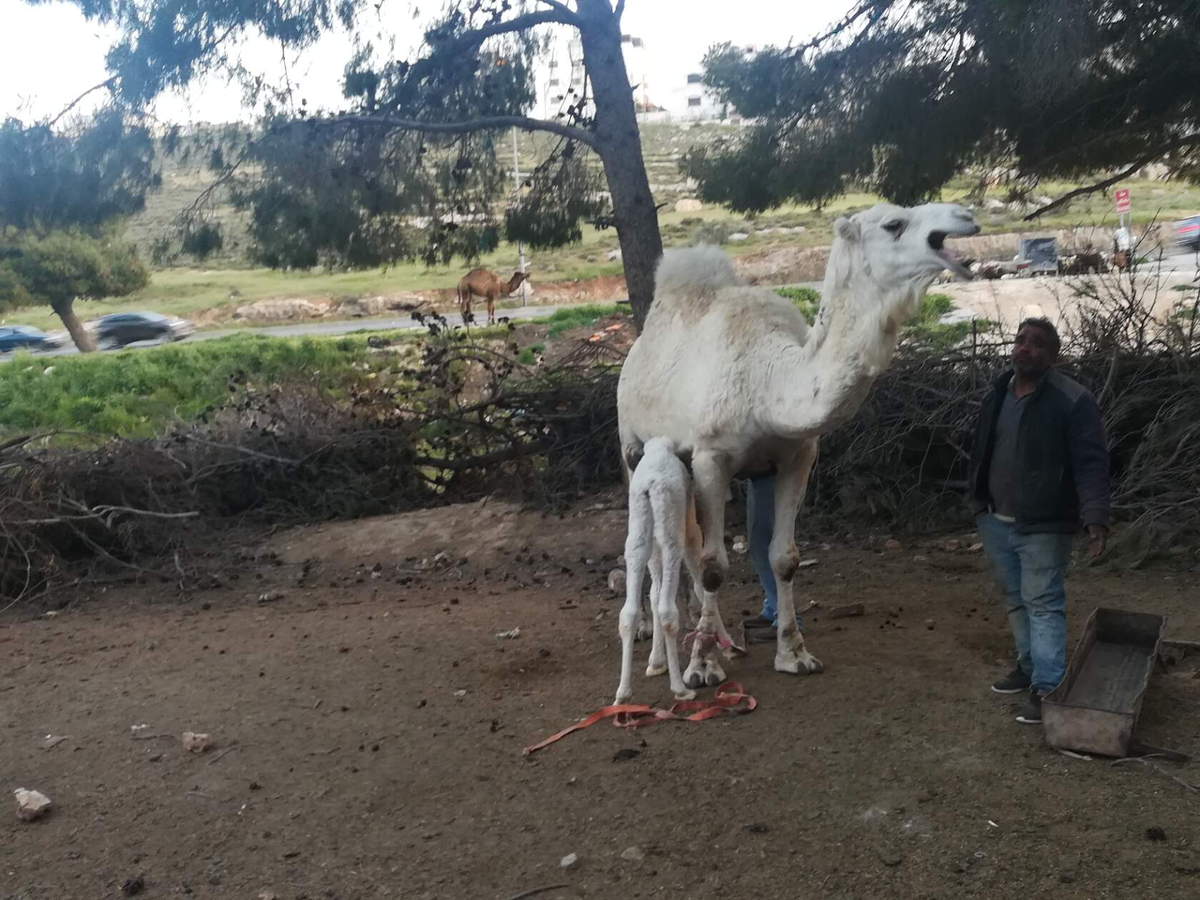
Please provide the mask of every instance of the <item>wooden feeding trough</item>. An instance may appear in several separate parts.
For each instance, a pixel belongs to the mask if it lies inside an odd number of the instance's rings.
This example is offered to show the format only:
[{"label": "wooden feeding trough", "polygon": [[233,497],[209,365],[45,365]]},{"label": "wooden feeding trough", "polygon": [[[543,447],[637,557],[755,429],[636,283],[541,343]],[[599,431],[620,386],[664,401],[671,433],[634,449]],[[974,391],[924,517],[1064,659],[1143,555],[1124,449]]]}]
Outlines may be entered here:
[{"label": "wooden feeding trough", "polygon": [[1052,747],[1115,757],[1126,757],[1142,751],[1132,735],[1163,640],[1166,621],[1165,616],[1097,608],[1090,616],[1062,683],[1043,700],[1043,722],[1047,741]]}]

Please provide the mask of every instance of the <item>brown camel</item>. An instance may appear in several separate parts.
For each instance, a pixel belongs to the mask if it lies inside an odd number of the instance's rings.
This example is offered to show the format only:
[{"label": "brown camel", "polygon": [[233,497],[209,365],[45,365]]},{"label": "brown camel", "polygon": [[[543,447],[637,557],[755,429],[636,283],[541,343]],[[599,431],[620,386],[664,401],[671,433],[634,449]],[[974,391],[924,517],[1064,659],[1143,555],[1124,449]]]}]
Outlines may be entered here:
[{"label": "brown camel", "polygon": [[457,289],[459,307],[465,324],[469,316],[472,296],[487,300],[488,324],[494,324],[495,320],[494,304],[499,297],[511,295],[528,276],[517,271],[508,282],[501,282],[496,274],[485,268],[478,268],[471,271],[460,280]]}]

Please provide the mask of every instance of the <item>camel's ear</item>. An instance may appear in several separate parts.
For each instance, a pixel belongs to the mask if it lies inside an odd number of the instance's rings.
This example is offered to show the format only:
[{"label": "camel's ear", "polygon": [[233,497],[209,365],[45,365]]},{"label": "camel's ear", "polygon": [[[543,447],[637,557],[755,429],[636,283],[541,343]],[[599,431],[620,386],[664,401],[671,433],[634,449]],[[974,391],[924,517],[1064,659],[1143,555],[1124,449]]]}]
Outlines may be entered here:
[{"label": "camel's ear", "polygon": [[834,229],[837,236],[846,241],[851,242],[856,242],[862,233],[859,224],[850,218],[842,216],[838,218],[834,224]]}]

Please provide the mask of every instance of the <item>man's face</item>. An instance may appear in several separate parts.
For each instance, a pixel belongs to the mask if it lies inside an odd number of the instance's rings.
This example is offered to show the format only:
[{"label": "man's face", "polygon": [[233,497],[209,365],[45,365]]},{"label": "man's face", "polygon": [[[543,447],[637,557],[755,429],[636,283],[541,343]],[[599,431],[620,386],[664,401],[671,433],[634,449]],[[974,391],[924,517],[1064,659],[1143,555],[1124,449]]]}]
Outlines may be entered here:
[{"label": "man's face", "polygon": [[1051,343],[1050,337],[1044,329],[1034,325],[1026,325],[1018,332],[1012,352],[1012,363],[1017,374],[1023,377],[1040,378],[1054,363],[1057,355]]}]

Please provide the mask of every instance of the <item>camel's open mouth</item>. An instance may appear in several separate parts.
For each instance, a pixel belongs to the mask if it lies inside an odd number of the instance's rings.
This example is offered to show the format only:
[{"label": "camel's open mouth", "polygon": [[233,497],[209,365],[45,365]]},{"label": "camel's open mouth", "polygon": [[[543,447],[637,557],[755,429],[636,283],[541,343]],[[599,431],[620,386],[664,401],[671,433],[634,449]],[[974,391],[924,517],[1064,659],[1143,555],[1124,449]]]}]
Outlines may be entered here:
[{"label": "camel's open mouth", "polygon": [[944,242],[950,233],[943,231],[932,231],[928,237],[928,243],[931,248],[949,270],[965,280],[971,280],[974,276],[962,263],[960,257],[951,250],[945,247]]}]

